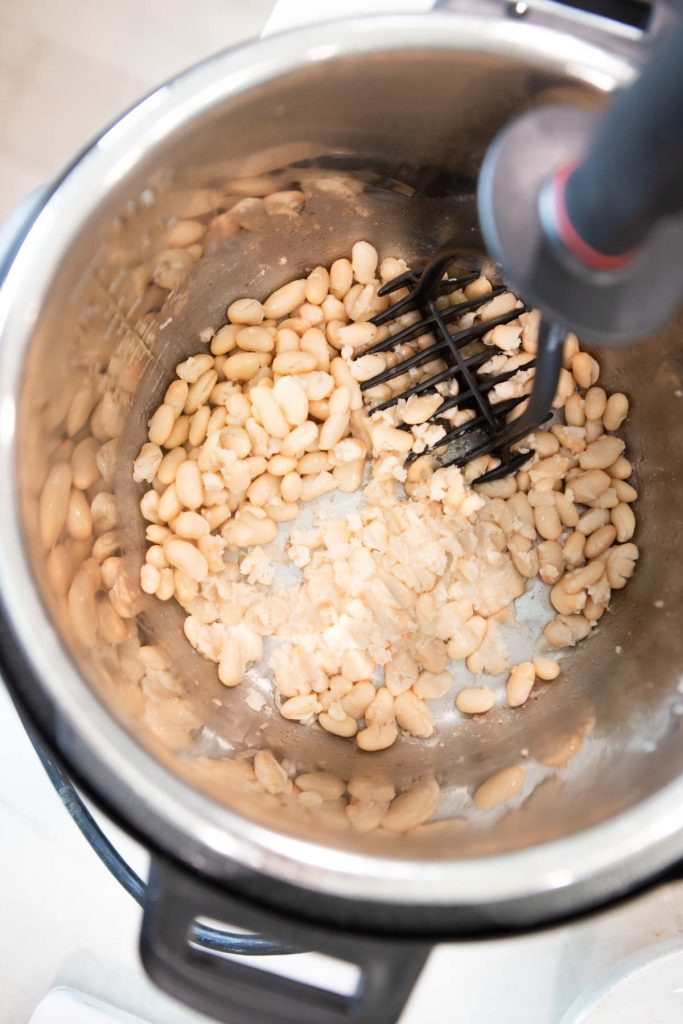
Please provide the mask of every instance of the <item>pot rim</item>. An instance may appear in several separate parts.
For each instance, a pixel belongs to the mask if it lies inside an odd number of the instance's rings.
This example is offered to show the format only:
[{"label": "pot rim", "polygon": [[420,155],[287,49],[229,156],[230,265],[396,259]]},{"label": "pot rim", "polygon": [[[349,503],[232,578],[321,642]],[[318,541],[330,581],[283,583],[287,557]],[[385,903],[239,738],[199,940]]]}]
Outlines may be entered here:
[{"label": "pot rim", "polygon": [[434,14],[371,17],[303,28],[222,53],[190,69],[146,97],[106,130],[75,160],[47,196],[9,268],[0,292],[0,549],[0,625],[16,692],[42,723],[65,758],[102,802],[154,844],[218,879],[234,874],[236,865],[318,892],[392,904],[485,905],[571,890],[579,900],[586,886],[606,897],[663,868],[683,853],[683,777],[632,809],[573,836],[513,852],[467,860],[417,860],[355,853],[296,838],[259,825],[216,803],[173,775],[117,723],[90,689],[57,634],[40,597],[24,547],[15,482],[14,438],[23,359],[38,311],[63,254],[112,186],[159,142],[224,99],[309,64],[333,58],[404,49],[471,51],[527,60],[546,67],[570,69],[574,77],[604,91],[627,83],[635,72],[627,59],[553,29],[486,17]]}]

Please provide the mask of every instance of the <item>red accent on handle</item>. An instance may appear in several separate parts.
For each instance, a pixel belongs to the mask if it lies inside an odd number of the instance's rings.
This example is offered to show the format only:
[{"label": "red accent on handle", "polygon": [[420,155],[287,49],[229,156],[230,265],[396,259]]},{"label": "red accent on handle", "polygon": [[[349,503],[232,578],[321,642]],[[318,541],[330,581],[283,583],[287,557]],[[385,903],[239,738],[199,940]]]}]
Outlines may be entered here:
[{"label": "red accent on handle", "polygon": [[583,240],[574,227],[569,217],[565,201],[566,183],[577,165],[575,162],[563,166],[555,173],[552,183],[556,222],[556,226],[560,239],[566,248],[583,264],[593,270],[612,272],[622,269],[630,265],[637,255],[637,250],[630,250],[622,254],[612,255],[600,252]]}]

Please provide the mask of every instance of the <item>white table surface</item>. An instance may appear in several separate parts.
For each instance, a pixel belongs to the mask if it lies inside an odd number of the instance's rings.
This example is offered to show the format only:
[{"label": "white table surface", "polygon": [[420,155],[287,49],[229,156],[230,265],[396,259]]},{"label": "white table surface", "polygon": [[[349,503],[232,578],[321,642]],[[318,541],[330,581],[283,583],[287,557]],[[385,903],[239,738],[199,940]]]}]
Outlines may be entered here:
[{"label": "white table surface", "polygon": [[[69,985],[146,1018],[152,1024],[194,1024],[207,1019],[188,1011],[160,993],[144,976],[136,950],[141,911],[107,872],[73,824],[44,773],[4,690],[0,687],[0,1024],[25,1024],[44,994],[55,985]],[[557,1024],[574,999],[611,965],[628,955],[665,940],[680,938],[683,933],[683,884],[662,887],[628,905],[584,923],[561,927],[546,933],[492,942],[441,946],[434,951],[406,1009],[400,1024]],[[266,31],[339,13],[363,13],[373,5],[365,0],[322,3],[318,0],[279,0]],[[145,851],[109,823],[107,829],[134,868],[144,876],[149,861]],[[430,0],[375,0],[376,8],[426,9]],[[297,959],[293,973],[308,976],[311,956]],[[315,965],[319,984],[326,969]]]}]

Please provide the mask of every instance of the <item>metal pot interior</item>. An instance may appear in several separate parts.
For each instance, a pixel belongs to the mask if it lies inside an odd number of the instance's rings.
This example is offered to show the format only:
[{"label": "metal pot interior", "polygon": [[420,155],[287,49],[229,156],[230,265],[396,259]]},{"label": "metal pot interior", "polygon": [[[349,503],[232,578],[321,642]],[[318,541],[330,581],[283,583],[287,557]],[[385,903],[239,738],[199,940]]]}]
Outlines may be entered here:
[{"label": "metal pot interior", "polygon": [[[336,56],[327,54],[241,92],[221,87],[192,119],[179,114],[119,166],[60,257],[30,328],[18,405],[16,445],[20,511],[28,564],[44,601],[50,628],[56,630],[88,686],[138,745],[178,777],[236,811],[239,830],[259,825],[324,845],[373,855],[434,860],[497,854],[567,837],[633,808],[679,775],[683,766],[679,729],[683,700],[678,691],[683,639],[676,624],[681,602],[681,453],[678,436],[683,386],[678,325],[650,344],[599,354],[606,388],[625,390],[633,403],[626,436],[635,471],[640,561],[634,578],[615,599],[594,635],[564,660],[560,680],[538,686],[533,699],[521,710],[498,708],[485,717],[465,722],[444,710],[431,741],[403,737],[387,752],[369,755],[319,729],[283,721],[270,700],[264,713],[247,704],[248,685],[226,690],[217,680],[215,667],[194,653],[182,634],[182,610],[172,602],[164,605],[136,589],[145,538],[130,466],[145,436],[146,423],[180,360],[200,348],[199,332],[222,324],[227,303],[242,295],[266,296],[277,285],[348,252],[354,240],[367,237],[383,253],[419,261],[452,234],[460,238],[465,255],[482,252],[473,195],[481,156],[494,134],[510,117],[539,102],[601,104],[605,95],[580,68],[569,71],[561,53],[481,52],[460,44],[454,36],[423,50],[406,43],[390,52]],[[75,382],[103,373],[108,414],[94,421],[104,473],[89,489],[114,494],[120,547],[132,589],[128,641],[114,647],[99,636],[90,650],[80,643],[64,596],[51,589],[37,527],[38,499],[50,464],[63,441]],[[436,777],[442,791],[436,820],[405,835],[377,830],[362,835],[344,826],[343,812],[324,816],[261,792],[233,766],[265,746],[298,771],[326,769],[346,780],[359,770],[390,778],[400,791],[427,777]],[[259,218],[253,229],[226,236],[213,230],[200,258],[172,291],[154,285],[151,274],[169,216],[195,216],[207,222],[230,207],[229,180],[263,174],[307,194],[301,213]],[[139,687],[145,670],[137,653],[140,644],[157,644],[168,656],[183,712],[169,724],[152,706],[170,696],[163,686]],[[523,793],[493,812],[476,811],[472,791],[491,774],[512,764],[526,769]],[[603,68],[602,89],[615,84]]]}]

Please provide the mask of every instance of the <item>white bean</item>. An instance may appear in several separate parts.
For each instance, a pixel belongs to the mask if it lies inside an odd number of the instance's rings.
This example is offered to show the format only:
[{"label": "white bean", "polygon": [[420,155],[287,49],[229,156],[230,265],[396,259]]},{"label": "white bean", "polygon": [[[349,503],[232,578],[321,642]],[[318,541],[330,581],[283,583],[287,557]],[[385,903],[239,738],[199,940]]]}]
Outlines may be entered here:
[{"label": "white bean", "polygon": [[211,412],[209,406],[202,406],[191,417],[188,434],[188,439],[192,447],[198,447],[203,443],[206,438]]},{"label": "white bean", "polygon": [[561,586],[569,595],[576,595],[592,586],[599,581],[604,572],[604,566],[601,561],[590,561],[587,565],[575,569],[571,572],[566,574],[562,581]]},{"label": "white bean", "polygon": [[582,533],[587,537],[609,523],[610,519],[609,510],[596,508],[588,511],[581,516],[577,525],[577,530]]},{"label": "white bean", "polygon": [[376,452],[389,451],[398,452],[404,454],[408,453],[412,449],[413,439],[412,434],[408,431],[404,431],[394,427],[387,423],[382,422],[371,428],[371,433],[373,448]]},{"label": "white bean", "polygon": [[329,772],[317,771],[300,774],[295,780],[296,786],[304,792],[313,792],[319,794],[323,800],[335,800],[342,797],[346,788],[343,781],[337,776]]},{"label": "white bean", "polygon": [[611,510],[611,517],[612,523],[616,531],[616,539],[619,544],[623,544],[631,539],[635,531],[636,522],[634,513],[628,504],[621,503]]},{"label": "white bean", "polygon": [[564,561],[568,568],[574,569],[582,563],[585,558],[586,536],[576,529],[567,539],[562,549],[562,553]]},{"label": "white bean", "polygon": [[453,683],[453,679],[449,672],[444,672],[436,674],[428,671],[423,671],[414,685],[413,689],[416,694],[424,699],[437,699],[445,695],[450,689]]},{"label": "white bean", "polygon": [[166,240],[166,244],[168,248],[184,248],[192,245],[198,242],[202,237],[207,229],[201,222],[187,219],[185,220],[179,220],[169,229]]},{"label": "white bean", "polygon": [[380,266],[380,277],[383,283],[388,283],[406,272],[408,266],[403,259],[391,257],[386,257],[382,262]]},{"label": "white bean", "polygon": [[385,686],[393,696],[397,696],[401,693],[408,690],[417,682],[419,671],[417,663],[404,649],[396,652],[384,667]]},{"label": "white bean", "polygon": [[165,552],[169,562],[173,567],[178,569],[190,579],[200,582],[208,577],[209,567],[206,558],[193,544],[188,541],[180,539],[175,539],[168,542],[165,546]]},{"label": "white bean", "polygon": [[462,712],[470,715],[487,713],[494,706],[495,702],[495,697],[493,692],[489,687],[484,686],[480,687],[471,687],[463,689],[457,694],[455,702],[457,708]]},{"label": "white bean", "polygon": [[534,517],[536,529],[540,536],[547,540],[554,541],[558,540],[562,532],[562,526],[557,507],[554,505],[542,505],[534,509]]},{"label": "white bean", "polygon": [[516,307],[517,301],[516,297],[510,292],[506,292],[497,296],[482,306],[478,310],[478,316],[480,320],[491,320],[512,311]]},{"label": "white bean", "polygon": [[367,681],[359,681],[352,685],[349,680],[349,692],[341,698],[341,704],[345,713],[356,719],[362,718],[375,697],[375,688],[371,682]]},{"label": "white bean", "polygon": [[49,582],[55,593],[61,597],[65,597],[73,575],[73,568],[71,555],[63,544],[56,544],[49,553],[46,562],[46,569]]},{"label": "white bean", "polygon": [[315,357],[317,369],[324,371],[328,370],[330,361],[328,345],[324,332],[317,327],[312,327],[305,332],[301,339],[300,346],[301,351],[310,353]]},{"label": "white bean", "polygon": [[283,702],[280,707],[280,714],[286,719],[290,720],[303,721],[311,717],[323,708],[319,701],[316,694],[311,694],[294,696]]},{"label": "white bean", "polygon": [[[187,400],[184,409],[185,413],[189,415],[193,414],[210,399],[209,397],[218,379],[218,375],[215,369],[209,369],[199,377],[199,379],[190,386]],[[187,429],[189,434],[189,423],[188,421]]]},{"label": "white bean", "polygon": [[598,557],[608,550],[614,542],[616,538],[616,530],[614,525],[609,524],[599,528],[585,539],[585,553],[586,557],[592,559]]},{"label": "white bean", "polygon": [[187,460],[178,467],[175,477],[175,488],[178,499],[182,505],[189,509],[198,509],[204,502],[204,490],[200,471],[196,462]]},{"label": "white bean", "polygon": [[363,284],[371,283],[374,279],[378,263],[378,254],[376,248],[366,241],[359,241],[354,244],[352,248],[352,269],[355,280]]},{"label": "white bean", "polygon": [[46,548],[51,548],[57,540],[65,524],[67,516],[71,491],[72,476],[69,464],[65,462],[58,462],[51,468],[41,492],[39,508],[39,526],[41,540]]},{"label": "white bean", "polygon": [[284,376],[292,374],[303,374],[313,372],[317,367],[317,361],[315,356],[311,352],[293,351],[285,351],[276,355],[273,361],[272,368],[274,373],[280,375]]},{"label": "white bean", "polygon": [[276,319],[287,316],[305,301],[306,280],[300,279],[285,284],[270,295],[263,305],[265,317]]},{"label": "white bean", "polygon": [[78,388],[71,399],[66,420],[66,432],[68,437],[73,437],[85,426],[98,401],[99,393],[96,381],[92,379],[86,379]]},{"label": "white bean", "polygon": [[258,386],[251,389],[250,395],[252,406],[267,432],[273,437],[284,439],[290,432],[290,427],[281,409],[276,400],[273,390],[262,386]]},{"label": "white bean", "polygon": [[534,660],[534,668],[537,677],[544,681],[550,681],[556,679],[560,672],[560,666],[557,661],[547,657],[541,656],[537,656]]},{"label": "white bean", "polygon": [[563,526],[574,529],[578,523],[579,515],[575,505],[567,495],[559,491],[555,492],[555,500],[558,513]]},{"label": "white bean", "polygon": [[335,466],[332,472],[335,483],[338,489],[344,493],[351,493],[357,490],[361,485],[363,480],[365,469],[365,459],[361,458],[353,462],[349,462]]},{"label": "white bean", "polygon": [[169,405],[162,404],[157,409],[151,418],[148,425],[148,437],[150,442],[157,445],[163,445],[171,433],[175,422],[175,417],[173,409]]},{"label": "white bean", "polygon": [[611,548],[608,554],[606,564],[607,581],[612,589],[622,589],[635,570],[635,563],[639,556],[639,551],[636,545],[631,542]]},{"label": "white bean", "polygon": [[[164,399],[165,403],[171,405],[178,416],[182,412],[189,390],[189,385],[194,383],[208,370],[212,369],[214,365],[213,355],[206,353],[190,356],[190,357],[176,366],[176,373],[180,380],[172,382],[167,391]],[[180,401],[184,394],[184,401]]]},{"label": "white bean", "polygon": [[321,305],[327,296],[330,285],[330,275],[326,268],[322,266],[317,266],[309,275],[305,283],[305,297],[307,302],[317,305]]},{"label": "white bean", "polygon": [[[313,371],[308,373],[300,375],[299,379],[307,394],[311,408],[313,407],[313,403],[320,403],[331,396],[334,390],[334,379],[329,373],[322,371]],[[329,415],[329,403],[327,407]]]},{"label": "white bean", "polygon": [[174,483],[166,488],[159,498],[157,511],[158,517],[162,522],[171,522],[180,512],[182,507]]},{"label": "white bean", "polygon": [[343,299],[353,283],[353,270],[351,261],[345,258],[335,260],[330,269],[330,290],[333,296],[340,300]]},{"label": "white bean", "polygon": [[607,491],[610,485],[610,478],[602,469],[590,469],[573,478],[566,486],[566,492],[576,503],[587,504],[595,500]]},{"label": "white bean", "polygon": [[99,446],[98,441],[92,437],[87,437],[76,445],[71,456],[71,468],[73,485],[81,490],[86,490],[95,484],[100,477],[100,473],[97,464],[96,457]]},{"label": "white bean", "polygon": [[274,383],[273,392],[275,399],[278,404],[287,423],[293,427],[303,424],[308,418],[309,403],[306,391],[296,376],[282,376]]},{"label": "white bean", "polygon": [[393,722],[379,722],[369,726],[357,733],[356,742],[361,749],[367,751],[374,751],[386,749],[392,745],[396,740],[398,736],[398,730],[396,724]]},{"label": "white bean", "polygon": [[332,475],[328,472],[322,472],[313,476],[307,476],[302,480],[301,500],[305,502],[313,500],[335,489],[336,483]]},{"label": "white bean", "polygon": [[78,640],[85,647],[89,649],[95,645],[97,633],[97,613],[95,600],[96,586],[88,569],[84,567],[77,572],[69,588],[67,600],[70,620]]},{"label": "white bean", "polygon": [[297,352],[299,349],[299,335],[294,331],[289,328],[285,328],[276,332],[275,339],[275,352]]},{"label": "white bean", "polygon": [[280,454],[289,457],[301,457],[306,450],[310,450],[317,446],[319,433],[317,425],[309,420],[294,429],[282,443],[280,447]]},{"label": "white bean", "polygon": [[[171,382],[167,388],[164,397],[164,403],[172,408],[174,416],[180,416],[184,408],[189,386],[185,380],[177,380]],[[207,370],[213,365],[213,360],[210,355],[205,357],[209,359]],[[176,374],[185,366],[181,361],[181,365],[175,368]],[[202,373],[198,372],[198,378]],[[187,362],[192,361],[188,358]]]},{"label": "white bean", "polygon": [[625,394],[618,392],[609,397],[603,417],[603,422],[606,430],[611,431],[618,430],[628,415],[629,407],[629,401]]},{"label": "white bean", "polygon": [[233,350],[236,346],[236,339],[237,333],[240,328],[240,324],[226,324],[218,330],[211,340],[210,350],[214,356],[220,356],[225,355]]},{"label": "white bean", "polygon": [[292,784],[283,768],[269,750],[259,750],[254,757],[254,771],[257,779],[267,792],[273,795],[282,793],[286,794],[291,792]]},{"label": "white bean", "polygon": [[243,512],[240,519],[229,521],[223,529],[223,535],[230,545],[235,547],[260,546],[265,546],[273,541],[277,532],[277,524],[268,517],[258,519]]},{"label": "white bean", "polygon": [[69,500],[66,523],[68,533],[73,539],[82,541],[88,539],[92,533],[92,517],[90,507],[87,499],[83,492],[76,489],[72,489]]},{"label": "white bean", "polygon": [[274,476],[279,477],[283,477],[295,470],[297,463],[296,459],[289,457],[289,458],[278,454],[269,459],[267,465],[267,471]]},{"label": "white bean", "polygon": [[255,479],[249,487],[247,491],[247,499],[254,505],[258,507],[268,505],[280,495],[280,484],[277,478],[266,472]]},{"label": "white bean", "polygon": [[172,483],[175,479],[178,468],[182,462],[186,460],[187,454],[183,448],[175,448],[167,453],[163,458],[157,471],[156,478],[159,482],[165,485]]},{"label": "white bean", "polygon": [[551,432],[539,431],[533,434],[533,447],[541,459],[546,459],[558,452],[559,448],[559,442]]},{"label": "white bean", "polygon": [[160,570],[151,564],[146,564],[141,567],[140,574],[140,582],[143,592],[151,595],[155,594],[159,587],[161,581]]},{"label": "white bean", "polygon": [[124,620],[113,607],[109,599],[105,598],[97,603],[96,608],[98,631],[106,643],[116,646],[125,642],[128,638],[128,629]]},{"label": "white bean", "polygon": [[261,323],[264,317],[268,316],[260,302],[251,298],[242,298],[234,301],[228,306],[226,314],[231,324],[254,325]]},{"label": "white bean", "polygon": [[571,363],[572,372],[578,385],[583,388],[589,388],[596,383],[599,377],[600,370],[599,365],[588,353],[582,352],[577,352],[573,357]]},{"label": "white bean", "polygon": [[509,707],[518,707],[523,705],[529,697],[533,688],[536,676],[536,670],[533,662],[527,661],[517,665],[512,669],[506,685],[506,702]]},{"label": "white bean", "polygon": [[624,480],[613,479],[612,482],[614,490],[619,502],[630,503],[636,501],[638,497],[638,491]]},{"label": "white bean", "polygon": [[284,501],[289,503],[298,501],[301,496],[303,482],[301,476],[295,472],[288,472],[282,479],[280,487],[281,495]]},{"label": "white bean", "polygon": [[351,395],[351,410],[357,410],[362,408],[363,404],[362,394],[359,387],[350,370],[342,358],[337,357],[332,360],[330,367],[330,372],[337,387],[347,387]]},{"label": "white bean", "polygon": [[361,348],[370,345],[376,338],[378,328],[372,323],[366,321],[351,324],[339,328],[338,335],[341,346],[349,346],[352,348]]},{"label": "white bean", "polygon": [[632,467],[630,462],[621,455],[608,470],[610,477],[617,480],[626,480],[632,475]]},{"label": "white bean", "polygon": [[133,465],[133,478],[135,482],[145,482],[152,483],[161,463],[163,458],[163,454],[159,445],[148,442],[143,444],[137,457]]},{"label": "white bean", "polygon": [[600,438],[588,445],[586,449],[579,454],[579,466],[585,470],[607,470],[623,452],[625,446],[624,441],[617,437],[610,435],[602,435]]},{"label": "white bean", "polygon": [[248,381],[256,374],[260,366],[258,354],[253,352],[242,352],[242,351],[228,357],[223,365],[223,373],[227,380],[236,381]]},{"label": "white bean", "polygon": [[[105,491],[100,491],[93,499],[91,506],[91,510],[94,532],[98,536],[115,528],[118,520],[116,501],[114,495]],[[158,498],[156,492],[150,492]]]},{"label": "white bean", "polygon": [[585,396],[585,414],[587,420],[592,421],[601,419],[605,411],[607,400],[607,396],[605,390],[597,385],[589,388]]},{"label": "white bean", "polygon": [[190,419],[189,415],[180,415],[176,420],[173,429],[164,444],[164,448],[171,450],[178,448],[186,443],[189,435]]},{"label": "white bean", "polygon": [[173,522],[173,526],[178,536],[185,539],[196,540],[209,533],[210,528],[209,524],[204,516],[194,511],[183,511]]},{"label": "white bean", "polygon": [[355,719],[348,714],[341,720],[333,718],[328,712],[322,711],[318,717],[318,721],[322,728],[331,733],[340,737],[349,738],[355,736],[358,730],[358,725]]},{"label": "white bean", "polygon": [[575,392],[567,398],[564,408],[564,414],[567,425],[577,427],[583,427],[586,421],[585,404],[584,398]]},{"label": "white bean", "polygon": [[550,600],[553,607],[560,615],[572,615],[581,611],[585,604],[586,600],[586,594],[582,592],[574,594],[569,594],[562,584],[563,580],[552,588],[550,595]]},{"label": "white bean", "polygon": [[429,820],[436,811],[438,805],[440,790],[438,783],[433,779],[427,779],[401,794],[395,798],[381,820],[381,826],[389,831],[404,833],[409,831]]},{"label": "white bean", "polygon": [[173,572],[170,568],[166,568],[160,571],[160,578],[159,585],[156,591],[155,595],[159,600],[168,601],[173,597],[175,590],[174,576]]},{"label": "white bean", "polygon": [[544,583],[553,584],[557,582],[561,576],[564,570],[563,550],[557,541],[546,541],[538,545],[539,563],[539,573],[541,578]]},{"label": "white bean", "polygon": [[484,811],[492,810],[501,804],[511,799],[523,790],[525,776],[524,769],[518,766],[512,766],[496,773],[479,786],[475,792],[473,799],[475,807],[479,810]]},{"label": "white bean", "polygon": [[[329,418],[324,422],[320,430],[319,441],[320,449],[324,451],[328,451],[336,446],[345,436],[349,427],[349,411],[336,413],[333,409],[331,401]],[[337,397],[341,391],[345,391],[348,400],[348,391],[345,389],[340,389],[334,393],[333,398]]]},{"label": "white bean", "polygon": [[598,439],[604,432],[604,428],[602,420],[595,420],[591,421],[587,420],[585,427],[585,439],[587,445],[592,443]]}]

